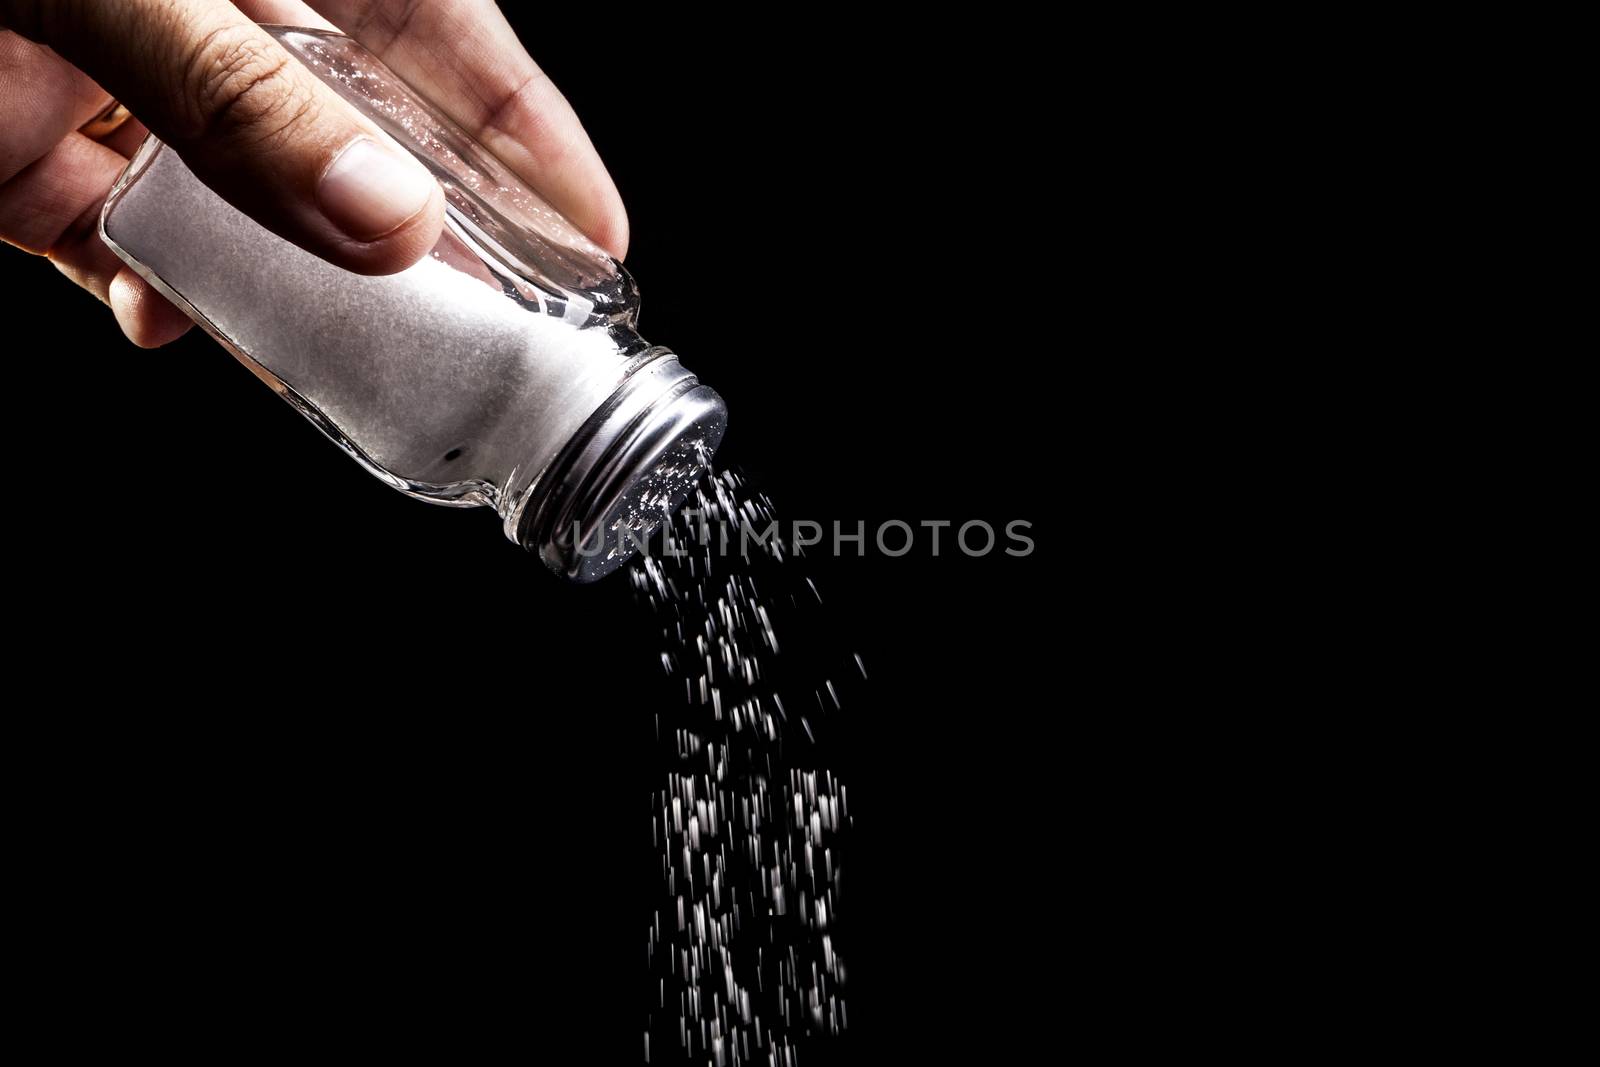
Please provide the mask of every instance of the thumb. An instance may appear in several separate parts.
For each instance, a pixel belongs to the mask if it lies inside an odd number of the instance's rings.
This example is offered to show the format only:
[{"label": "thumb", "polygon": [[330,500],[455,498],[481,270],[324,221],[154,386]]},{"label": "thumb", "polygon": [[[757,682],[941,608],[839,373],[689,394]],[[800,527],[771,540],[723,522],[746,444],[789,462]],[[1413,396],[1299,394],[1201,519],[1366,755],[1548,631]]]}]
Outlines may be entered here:
[{"label": "thumb", "polygon": [[119,0],[115,3],[0,0],[0,23],[54,49],[93,78],[180,155],[195,175],[235,206],[278,234],[337,265],[366,274],[392,274],[421,258],[436,242],[443,222],[443,191],[422,165],[388,141],[278,45],[274,39],[225,0]]}]

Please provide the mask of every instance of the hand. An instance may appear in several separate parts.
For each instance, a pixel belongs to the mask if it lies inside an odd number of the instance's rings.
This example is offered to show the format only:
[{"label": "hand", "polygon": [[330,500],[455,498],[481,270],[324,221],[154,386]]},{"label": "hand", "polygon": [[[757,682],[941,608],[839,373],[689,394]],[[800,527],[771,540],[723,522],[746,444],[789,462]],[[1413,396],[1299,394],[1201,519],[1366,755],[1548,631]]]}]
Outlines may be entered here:
[{"label": "hand", "polygon": [[[254,21],[343,30],[358,40],[482,141],[587,234],[620,259],[626,252],[627,223],[618,193],[569,105],[528,56],[491,0],[147,0],[0,0],[0,239],[48,258],[68,277],[110,305],[127,337],[145,348],[168,343],[187,330],[191,322],[111,252],[98,237],[98,216],[107,191],[148,129],[174,148],[199,178],[242,211],[292,242],[351,271],[381,275],[405,269],[432,248],[443,223],[443,194],[419,162],[387,146],[372,126],[286,53]],[[135,116],[100,143],[77,132],[114,98]]]}]

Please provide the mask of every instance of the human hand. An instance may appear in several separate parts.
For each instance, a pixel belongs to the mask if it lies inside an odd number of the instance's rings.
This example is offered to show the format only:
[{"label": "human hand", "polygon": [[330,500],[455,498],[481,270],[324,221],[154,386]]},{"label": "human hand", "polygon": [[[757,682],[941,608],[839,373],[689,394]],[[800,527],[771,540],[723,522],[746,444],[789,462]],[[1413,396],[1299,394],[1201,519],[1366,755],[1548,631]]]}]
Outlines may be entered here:
[{"label": "human hand", "polygon": [[[569,219],[620,260],[627,250],[627,223],[619,196],[572,109],[529,57],[491,0],[57,0],[0,0],[0,239],[49,259],[68,277],[110,305],[127,337],[143,347],[163,345],[187,331],[191,321],[111,252],[98,236],[98,218],[105,195],[148,129],[175,149],[200,179],[238,208],[288,240],[344,268],[366,274],[394,273],[414,263],[435,244],[443,221],[443,193],[419,162],[390,146],[375,128],[296,62],[255,21],[341,30],[358,40],[484,143]],[[108,106],[114,96],[135,116],[100,142],[78,130]]]}]

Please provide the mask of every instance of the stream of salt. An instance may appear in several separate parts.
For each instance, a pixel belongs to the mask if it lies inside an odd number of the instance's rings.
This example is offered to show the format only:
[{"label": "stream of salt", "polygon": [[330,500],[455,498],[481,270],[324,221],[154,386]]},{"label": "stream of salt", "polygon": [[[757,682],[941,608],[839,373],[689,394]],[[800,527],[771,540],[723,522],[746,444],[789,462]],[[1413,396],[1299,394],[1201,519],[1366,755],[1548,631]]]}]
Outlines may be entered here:
[{"label": "stream of salt", "polygon": [[838,713],[865,692],[866,670],[860,654],[842,650],[802,557],[779,536],[756,538],[774,517],[771,501],[735,471],[708,473],[671,526],[630,569],[636,598],[653,610],[661,638],[660,662],[677,689],[677,704],[654,717],[663,775],[651,799],[651,838],[659,863],[660,889],[650,917],[646,951],[651,983],[644,1043],[645,1062],[795,1065],[805,1043],[835,1039],[847,1028],[845,947],[848,923],[841,899],[851,818],[846,787],[828,766]]}]

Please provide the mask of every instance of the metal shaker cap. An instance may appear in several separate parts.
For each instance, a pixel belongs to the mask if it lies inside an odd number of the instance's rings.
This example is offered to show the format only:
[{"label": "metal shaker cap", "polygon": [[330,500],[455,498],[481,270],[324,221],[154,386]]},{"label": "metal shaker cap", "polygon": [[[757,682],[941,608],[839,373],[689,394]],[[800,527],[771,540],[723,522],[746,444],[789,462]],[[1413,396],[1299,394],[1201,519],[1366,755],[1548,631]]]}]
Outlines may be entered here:
[{"label": "metal shaker cap", "polygon": [[631,376],[588,421],[542,475],[522,519],[518,540],[559,574],[577,582],[591,582],[611,572],[631,558],[652,531],[676,511],[706,468],[722,439],[728,414],[722,397],[698,380],[669,355]]}]

